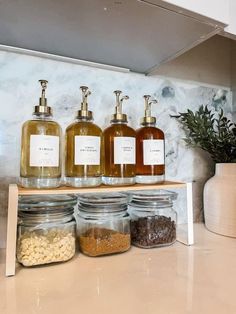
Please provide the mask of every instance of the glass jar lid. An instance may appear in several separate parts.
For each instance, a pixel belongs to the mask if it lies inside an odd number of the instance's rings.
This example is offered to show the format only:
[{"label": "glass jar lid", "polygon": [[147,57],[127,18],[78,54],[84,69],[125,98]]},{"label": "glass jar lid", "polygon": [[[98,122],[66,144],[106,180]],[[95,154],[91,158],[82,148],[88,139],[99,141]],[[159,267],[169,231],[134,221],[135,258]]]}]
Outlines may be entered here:
[{"label": "glass jar lid", "polygon": [[31,225],[35,225],[45,223],[64,223],[73,220],[74,207],[77,203],[77,196],[71,195],[34,195],[30,196],[21,196],[19,199],[19,208],[18,217],[19,219],[18,224]]},{"label": "glass jar lid", "polygon": [[92,213],[111,213],[115,212],[126,211],[127,209],[128,202],[129,196],[121,193],[89,193],[81,195],[78,198],[79,206],[79,210],[82,211]]},{"label": "glass jar lid", "polygon": [[51,211],[57,209],[65,209],[74,207],[77,203],[77,196],[73,195],[33,195],[29,196],[22,196],[19,198],[19,202],[18,207],[20,211],[22,210],[27,211],[44,210]]},{"label": "glass jar lid", "polygon": [[164,190],[146,190],[144,191],[133,191],[129,193],[131,200],[129,204],[139,207],[153,207],[157,208],[170,207],[173,205],[173,201],[177,199],[177,193],[175,192]]},{"label": "glass jar lid", "polygon": [[57,208],[49,211],[45,209],[40,209],[32,211],[27,210],[25,211],[23,210],[19,211],[18,216],[18,220],[19,218],[18,224],[31,225],[36,225],[40,223],[65,223],[69,221],[73,220],[74,209],[72,208],[60,209]]}]

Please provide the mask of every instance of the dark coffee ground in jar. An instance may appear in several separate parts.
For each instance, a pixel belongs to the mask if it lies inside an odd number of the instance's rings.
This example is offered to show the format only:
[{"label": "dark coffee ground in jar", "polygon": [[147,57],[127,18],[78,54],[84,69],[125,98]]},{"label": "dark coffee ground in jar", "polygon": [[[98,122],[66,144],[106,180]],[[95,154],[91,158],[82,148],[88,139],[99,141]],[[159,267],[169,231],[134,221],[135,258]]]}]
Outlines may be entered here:
[{"label": "dark coffee ground in jar", "polygon": [[172,221],[169,217],[158,215],[154,216],[146,217],[141,217],[136,220],[131,220],[131,240],[134,245],[142,247],[152,247],[171,244],[176,240],[176,226],[175,221]]}]

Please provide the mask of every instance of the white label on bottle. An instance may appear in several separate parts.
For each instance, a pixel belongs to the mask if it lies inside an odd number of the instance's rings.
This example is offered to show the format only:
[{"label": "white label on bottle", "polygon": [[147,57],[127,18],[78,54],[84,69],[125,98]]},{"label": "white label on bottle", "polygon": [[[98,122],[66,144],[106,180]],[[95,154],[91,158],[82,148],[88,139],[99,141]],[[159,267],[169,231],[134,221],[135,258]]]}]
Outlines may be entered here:
[{"label": "white label on bottle", "polygon": [[74,158],[75,162],[75,165],[100,165],[100,149],[101,141],[100,137],[96,136],[75,136],[75,154]]},{"label": "white label on bottle", "polygon": [[114,164],[135,164],[135,138],[133,137],[114,137]]},{"label": "white label on bottle", "polygon": [[143,143],[143,159],[144,165],[163,165],[164,163],[164,140],[144,140]]},{"label": "white label on bottle", "polygon": [[33,167],[58,167],[59,165],[59,136],[43,135],[31,135],[30,138],[30,166]]}]

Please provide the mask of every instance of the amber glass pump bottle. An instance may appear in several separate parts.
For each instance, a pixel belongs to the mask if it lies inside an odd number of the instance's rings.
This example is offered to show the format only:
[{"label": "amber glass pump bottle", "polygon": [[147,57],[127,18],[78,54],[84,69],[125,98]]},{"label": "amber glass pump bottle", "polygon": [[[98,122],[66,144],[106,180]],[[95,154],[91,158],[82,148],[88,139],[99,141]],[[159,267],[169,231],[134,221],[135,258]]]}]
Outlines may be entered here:
[{"label": "amber glass pump bottle", "polygon": [[61,128],[52,118],[52,112],[51,107],[47,106],[47,98],[45,97],[45,93],[48,81],[44,80],[40,80],[42,90],[42,94],[39,100],[39,105],[36,106],[33,114],[33,119],[25,122],[22,127],[21,148],[20,182],[23,187],[32,188],[51,188],[60,186],[61,172],[61,160],[60,156],[61,136]]},{"label": "amber glass pump bottle", "polygon": [[137,149],[136,154],[136,182],[146,184],[152,184],[164,181],[165,168],[164,137],[164,132],[156,127],[156,118],[151,115],[151,105],[158,102],[155,100],[150,100],[151,96],[149,95],[144,95],[145,103],[145,116],[141,119],[141,123],[142,127],[136,131],[136,145]]},{"label": "amber glass pump bottle", "polygon": [[122,113],[122,104],[124,99],[128,99],[130,97],[125,96],[120,99],[121,91],[114,91],[116,98],[116,105],[115,114],[112,115],[111,126],[105,129],[103,133],[104,151],[104,170],[103,183],[107,185],[131,185],[135,183],[135,131],[131,127],[127,126],[128,121],[127,119],[127,115]]},{"label": "amber glass pump bottle", "polygon": [[77,187],[96,186],[101,184],[102,167],[101,164],[102,156],[101,152],[102,138],[102,130],[97,125],[93,123],[93,112],[88,110],[88,97],[91,93],[87,86],[81,86],[82,96],[81,108],[77,114],[76,121],[67,127],[66,132],[66,154],[65,167],[66,185]]}]

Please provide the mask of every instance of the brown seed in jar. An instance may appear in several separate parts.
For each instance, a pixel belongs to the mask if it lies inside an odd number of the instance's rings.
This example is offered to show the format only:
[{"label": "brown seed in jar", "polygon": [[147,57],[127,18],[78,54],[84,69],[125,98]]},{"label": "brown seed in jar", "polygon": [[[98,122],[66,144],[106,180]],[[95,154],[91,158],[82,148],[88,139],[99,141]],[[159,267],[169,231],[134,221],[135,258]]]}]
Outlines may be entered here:
[{"label": "brown seed in jar", "polygon": [[127,251],[130,247],[130,242],[131,242],[129,233],[121,233],[110,229],[102,228],[91,228],[79,237],[79,240],[81,251],[86,254],[92,256],[96,256],[116,253],[123,252]]}]

